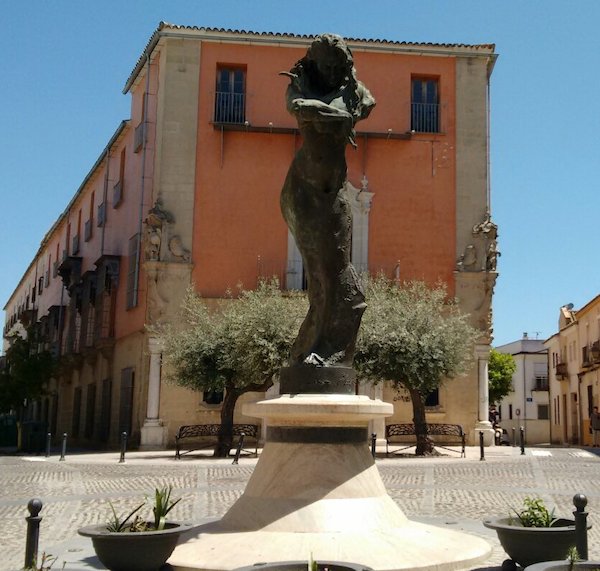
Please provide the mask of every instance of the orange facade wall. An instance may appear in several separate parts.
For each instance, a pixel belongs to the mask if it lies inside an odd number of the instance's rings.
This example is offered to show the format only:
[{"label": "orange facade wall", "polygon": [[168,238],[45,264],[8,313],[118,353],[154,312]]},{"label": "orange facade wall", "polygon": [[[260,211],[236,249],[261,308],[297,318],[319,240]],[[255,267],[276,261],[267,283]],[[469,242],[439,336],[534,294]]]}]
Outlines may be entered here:
[{"label": "orange facade wall", "polygon": [[[219,65],[241,65],[247,69],[247,92],[246,118],[252,126],[296,127],[295,120],[286,112],[284,97],[288,79],[277,74],[288,69],[305,54],[305,50],[275,46],[250,46],[218,44],[203,42],[201,59],[193,252],[193,278],[199,291],[206,297],[218,297],[241,282],[245,287],[255,287],[258,267],[265,273],[281,273],[285,268],[287,253],[287,229],[279,210],[279,193],[295,150],[301,143],[300,137],[272,133],[220,132],[212,126],[216,70]],[[370,89],[378,103],[370,118],[356,125],[359,132],[404,133],[410,129],[411,78],[416,75],[439,78],[443,133],[414,135],[410,140],[358,138],[359,150],[347,149],[348,178],[355,187],[360,188],[363,174],[367,177],[370,191],[374,193],[369,225],[369,266],[373,269],[394,267],[399,260],[402,279],[442,280],[449,284],[452,294],[455,263],[455,67],[453,58],[366,52],[354,52],[358,78]]]}]

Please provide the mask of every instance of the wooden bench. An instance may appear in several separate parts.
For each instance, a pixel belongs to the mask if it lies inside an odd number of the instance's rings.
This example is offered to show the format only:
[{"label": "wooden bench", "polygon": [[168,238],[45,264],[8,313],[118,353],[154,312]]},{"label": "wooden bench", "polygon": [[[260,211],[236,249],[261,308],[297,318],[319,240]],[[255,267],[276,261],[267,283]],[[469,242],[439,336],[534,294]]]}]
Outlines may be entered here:
[{"label": "wooden bench", "polygon": [[[186,425],[180,426],[175,436],[176,452],[176,459],[180,459],[182,454],[182,439],[203,439],[199,442],[196,442],[193,448],[186,446],[186,450],[183,454],[187,454],[193,451],[213,447],[217,443],[219,431],[222,426],[219,424],[201,424],[197,425]],[[233,424],[233,436],[238,438],[244,435],[244,445],[247,445],[249,441],[254,445],[254,451],[243,448],[241,452],[245,455],[252,455],[257,456],[259,426],[254,424]]]},{"label": "wooden bench", "polygon": [[[461,425],[447,424],[428,423],[428,435],[434,443],[434,445],[447,450],[458,453],[460,451],[447,447],[452,445],[461,447],[460,452],[460,457],[466,457],[465,447],[466,441],[464,432]],[[396,454],[403,450],[416,446],[416,438],[414,424],[411,423],[387,424],[385,433],[386,437],[386,455],[392,454]],[[392,450],[389,447],[395,444],[406,444]]]}]

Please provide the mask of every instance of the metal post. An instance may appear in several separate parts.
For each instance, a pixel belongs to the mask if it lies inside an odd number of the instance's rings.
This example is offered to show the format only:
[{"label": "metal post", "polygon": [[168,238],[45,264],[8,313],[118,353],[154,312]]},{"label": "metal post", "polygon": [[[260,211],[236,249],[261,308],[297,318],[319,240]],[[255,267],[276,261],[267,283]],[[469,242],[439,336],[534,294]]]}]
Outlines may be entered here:
[{"label": "metal post", "polygon": [[522,425],[520,428],[520,441],[521,455],[525,455],[525,445],[524,432],[524,428]]},{"label": "metal post", "polygon": [[61,454],[59,461],[65,461],[65,457],[67,444],[67,433],[63,433],[62,441]]},{"label": "metal post", "polygon": [[376,458],[376,445],[377,435],[376,433],[372,433],[371,436],[371,453],[373,458]]},{"label": "metal post", "polygon": [[513,446],[516,446],[516,431],[515,427],[512,427],[512,429],[513,439],[512,437]]},{"label": "metal post", "polygon": [[236,450],[236,452],[232,464],[238,464],[240,455],[243,447],[244,440],[245,434],[242,432],[240,436]]},{"label": "metal post", "polygon": [[483,431],[480,431],[479,434],[480,457],[480,461],[484,461],[485,460],[484,447],[484,435]]},{"label": "metal post", "polygon": [[50,432],[47,433],[46,442],[46,452],[45,457],[50,457],[51,441],[52,436]]},{"label": "metal post", "polygon": [[588,502],[587,497],[582,494],[576,494],[573,498],[573,503],[576,509],[573,513],[574,514],[575,524],[576,546],[579,557],[583,560],[588,560],[587,515],[589,514],[585,512],[585,508]]},{"label": "metal post", "polygon": [[27,522],[27,531],[25,555],[24,566],[25,569],[33,568],[37,568],[37,561],[39,538],[39,529],[42,518],[39,514],[43,506],[42,501],[39,499],[35,498],[28,501],[27,508],[30,514],[29,516],[25,518]]},{"label": "metal post", "polygon": [[119,463],[124,463],[125,461],[125,455],[127,444],[127,431],[126,433],[125,431],[121,433],[121,443],[120,456]]}]

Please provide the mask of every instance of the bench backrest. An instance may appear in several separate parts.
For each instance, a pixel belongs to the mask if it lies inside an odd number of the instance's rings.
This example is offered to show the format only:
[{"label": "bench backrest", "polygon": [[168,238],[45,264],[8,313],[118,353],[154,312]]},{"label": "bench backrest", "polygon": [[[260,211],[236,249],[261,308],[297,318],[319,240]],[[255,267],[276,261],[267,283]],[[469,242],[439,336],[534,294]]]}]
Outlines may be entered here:
[{"label": "bench backrest", "polygon": [[[184,425],[179,427],[176,435],[176,439],[208,436],[218,436],[221,425],[219,424],[200,424],[198,425]],[[244,435],[256,438],[258,433],[258,425],[252,424],[233,424],[233,436],[239,436],[243,433]]]},{"label": "bench backrest", "polygon": [[[464,434],[462,426],[453,424],[427,423],[428,434],[439,436],[463,436]],[[415,433],[414,423],[401,423],[399,424],[391,424],[386,426],[386,438],[397,436],[407,436],[416,434]]]}]

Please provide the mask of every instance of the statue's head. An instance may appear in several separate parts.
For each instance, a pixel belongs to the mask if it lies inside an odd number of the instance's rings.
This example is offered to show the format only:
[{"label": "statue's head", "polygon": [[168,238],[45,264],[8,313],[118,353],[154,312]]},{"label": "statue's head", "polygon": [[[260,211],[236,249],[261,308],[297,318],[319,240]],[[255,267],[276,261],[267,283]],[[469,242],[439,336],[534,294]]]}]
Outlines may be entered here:
[{"label": "statue's head", "polygon": [[347,79],[352,77],[353,67],[353,59],[351,51],[342,37],[334,34],[324,34],[317,37],[311,44],[307,51],[305,58],[307,68],[314,74],[318,75],[318,81],[322,87],[330,90],[341,86]]}]

